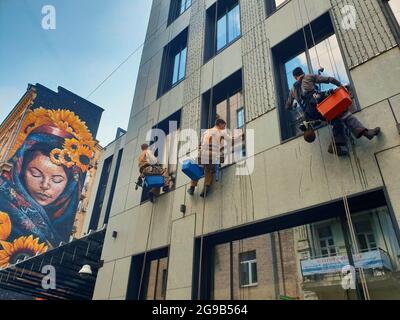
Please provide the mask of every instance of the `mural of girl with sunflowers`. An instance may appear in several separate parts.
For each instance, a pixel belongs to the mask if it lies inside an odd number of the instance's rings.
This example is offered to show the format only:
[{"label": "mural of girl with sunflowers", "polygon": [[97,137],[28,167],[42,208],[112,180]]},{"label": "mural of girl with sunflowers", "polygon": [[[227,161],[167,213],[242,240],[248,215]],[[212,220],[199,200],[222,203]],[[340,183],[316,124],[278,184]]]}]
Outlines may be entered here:
[{"label": "mural of girl with sunflowers", "polygon": [[80,198],[81,189],[85,174],[89,170],[94,154],[95,142],[87,126],[72,112],[68,110],[50,110],[43,108],[29,111],[23,123],[14,147],[11,151],[9,161],[12,165],[12,171],[0,174],[0,267],[4,267],[19,260],[45,252],[53,247],[58,246],[61,241],[68,241]]}]

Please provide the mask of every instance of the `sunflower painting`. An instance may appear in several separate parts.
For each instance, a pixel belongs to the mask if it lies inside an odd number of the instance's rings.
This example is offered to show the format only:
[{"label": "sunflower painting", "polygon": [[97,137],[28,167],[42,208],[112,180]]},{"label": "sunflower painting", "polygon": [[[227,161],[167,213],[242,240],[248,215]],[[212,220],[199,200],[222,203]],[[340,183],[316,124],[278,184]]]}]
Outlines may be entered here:
[{"label": "sunflower painting", "polygon": [[11,263],[25,256],[35,255],[69,240],[86,173],[92,168],[96,143],[90,131],[84,122],[73,112],[65,109],[51,110],[44,108],[39,108],[34,110],[29,110],[22,124],[14,145],[9,155],[8,161],[12,166],[11,172],[0,173],[0,265]]},{"label": "sunflower painting", "polygon": [[3,249],[0,252],[0,267],[3,268],[10,264],[15,264],[19,260],[23,260],[27,258],[35,256],[39,254],[45,253],[48,249],[47,245],[43,243],[39,243],[39,239],[37,238],[34,239],[32,235],[27,237],[23,236],[16,239],[11,243],[4,241],[0,241],[0,243]]}]

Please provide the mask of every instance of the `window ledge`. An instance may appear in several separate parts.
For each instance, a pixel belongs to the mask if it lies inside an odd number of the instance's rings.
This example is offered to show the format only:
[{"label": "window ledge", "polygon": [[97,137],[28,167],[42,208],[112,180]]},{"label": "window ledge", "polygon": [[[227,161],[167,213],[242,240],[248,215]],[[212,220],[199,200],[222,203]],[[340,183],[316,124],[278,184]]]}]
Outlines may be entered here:
[{"label": "window ledge", "polygon": [[220,49],[212,56],[203,63],[203,65],[204,65],[211,61],[228,48],[230,47],[242,38],[242,35],[240,35],[240,36]]},{"label": "window ledge", "polygon": [[244,285],[239,286],[242,288],[249,288],[258,286],[258,283],[253,283],[255,284]]},{"label": "window ledge", "polygon": [[163,93],[161,95],[157,96],[157,99],[155,100],[159,100],[160,99],[174,89],[180,85],[186,78],[186,75],[185,77],[178,81],[167,90]]}]

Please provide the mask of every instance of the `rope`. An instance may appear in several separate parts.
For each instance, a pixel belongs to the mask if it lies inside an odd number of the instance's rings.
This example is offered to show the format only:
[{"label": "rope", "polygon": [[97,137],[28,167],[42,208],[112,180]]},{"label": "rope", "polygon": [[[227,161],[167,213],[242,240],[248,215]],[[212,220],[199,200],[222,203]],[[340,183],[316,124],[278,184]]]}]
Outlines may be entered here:
[{"label": "rope", "polygon": [[[149,249],[150,234],[152,226],[154,213],[155,204],[153,202],[152,204],[151,214],[150,221],[147,236],[146,245],[144,253],[143,263],[142,267],[140,280],[138,294],[138,300],[140,300],[140,298],[143,282],[147,260],[147,256]],[[156,120],[157,122],[156,129],[158,129],[160,118],[159,120],[160,116],[161,108],[158,108],[157,118]],[[171,46],[169,45],[168,44],[165,57],[169,58],[171,50]],[[162,77],[163,84],[165,80],[167,72],[165,72]],[[152,196],[155,197],[155,195]],[[168,174],[169,176],[169,171]]]},{"label": "rope", "polygon": [[150,238],[150,234],[153,220],[154,210],[154,205],[152,205],[151,215],[150,220],[147,237],[146,244],[146,249],[144,253],[143,263],[142,267],[140,280],[138,293],[137,300],[141,300],[140,299],[142,288],[144,275],[146,267],[148,250],[148,246]]},{"label": "rope", "polygon": [[[348,201],[348,198],[344,190],[344,183],[342,177],[341,182],[343,187],[341,188],[342,192],[342,197],[346,215],[349,230],[350,234],[351,243],[355,254],[360,254],[359,249],[353,223],[352,220],[351,213]],[[361,283],[366,300],[370,300],[370,297],[364,271],[361,264],[359,270]],[[319,65],[320,61],[318,51],[316,48],[316,44],[313,30],[308,12],[308,8],[306,2],[303,0],[307,15],[314,48],[316,49],[316,54]],[[333,133],[333,131],[329,126],[329,130],[331,142],[334,152],[335,158],[338,164],[340,163],[338,152]],[[301,17],[301,9],[298,1],[299,12]],[[305,44],[307,49],[307,42],[305,36]],[[302,28],[304,34],[304,28]]]},{"label": "rope", "polygon": [[[203,202],[202,217],[202,224],[200,240],[200,248],[199,267],[198,288],[197,297],[199,301],[201,298],[201,286],[202,276],[203,258],[204,240],[204,236],[205,216],[206,198],[207,194],[204,194]],[[215,59],[215,55],[212,59],[211,89],[210,94],[208,121],[208,126],[210,129],[211,125],[212,113],[214,94],[214,77]],[[216,2],[214,25],[214,32],[213,51],[214,55],[216,51],[217,35],[218,7],[218,0]],[[206,10],[206,3],[204,3],[204,10]],[[199,149],[199,154],[201,158],[201,149]],[[206,191],[206,188],[204,184],[204,191]]]},{"label": "rope", "polygon": [[[310,30],[311,35],[313,44],[315,50],[318,63],[319,67],[320,70],[321,66],[320,60],[316,43],[313,30],[312,25],[309,14],[307,5],[306,4],[305,0],[303,0],[304,5],[306,10],[306,14],[308,21],[308,23]],[[301,15],[301,9],[299,8],[299,11]],[[300,2],[298,2],[298,4],[300,7]]]}]

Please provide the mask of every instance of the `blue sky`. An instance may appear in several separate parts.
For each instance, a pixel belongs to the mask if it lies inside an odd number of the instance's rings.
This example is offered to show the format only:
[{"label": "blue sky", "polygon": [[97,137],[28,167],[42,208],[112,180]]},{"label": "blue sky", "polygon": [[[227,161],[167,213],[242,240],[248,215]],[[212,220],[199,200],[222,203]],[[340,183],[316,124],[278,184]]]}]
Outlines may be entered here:
[{"label": "blue sky", "polygon": [[[26,90],[28,83],[40,83],[55,91],[61,86],[85,98],[117,66],[144,41],[152,0],[0,0],[0,124],[18,101]],[[98,138],[103,147],[114,139],[117,127],[127,128],[141,55],[140,49],[126,64],[95,93],[88,99],[105,109],[99,131]],[[46,30],[42,29],[42,20],[44,16],[41,12],[44,5],[53,5],[56,10],[56,30]]]}]

